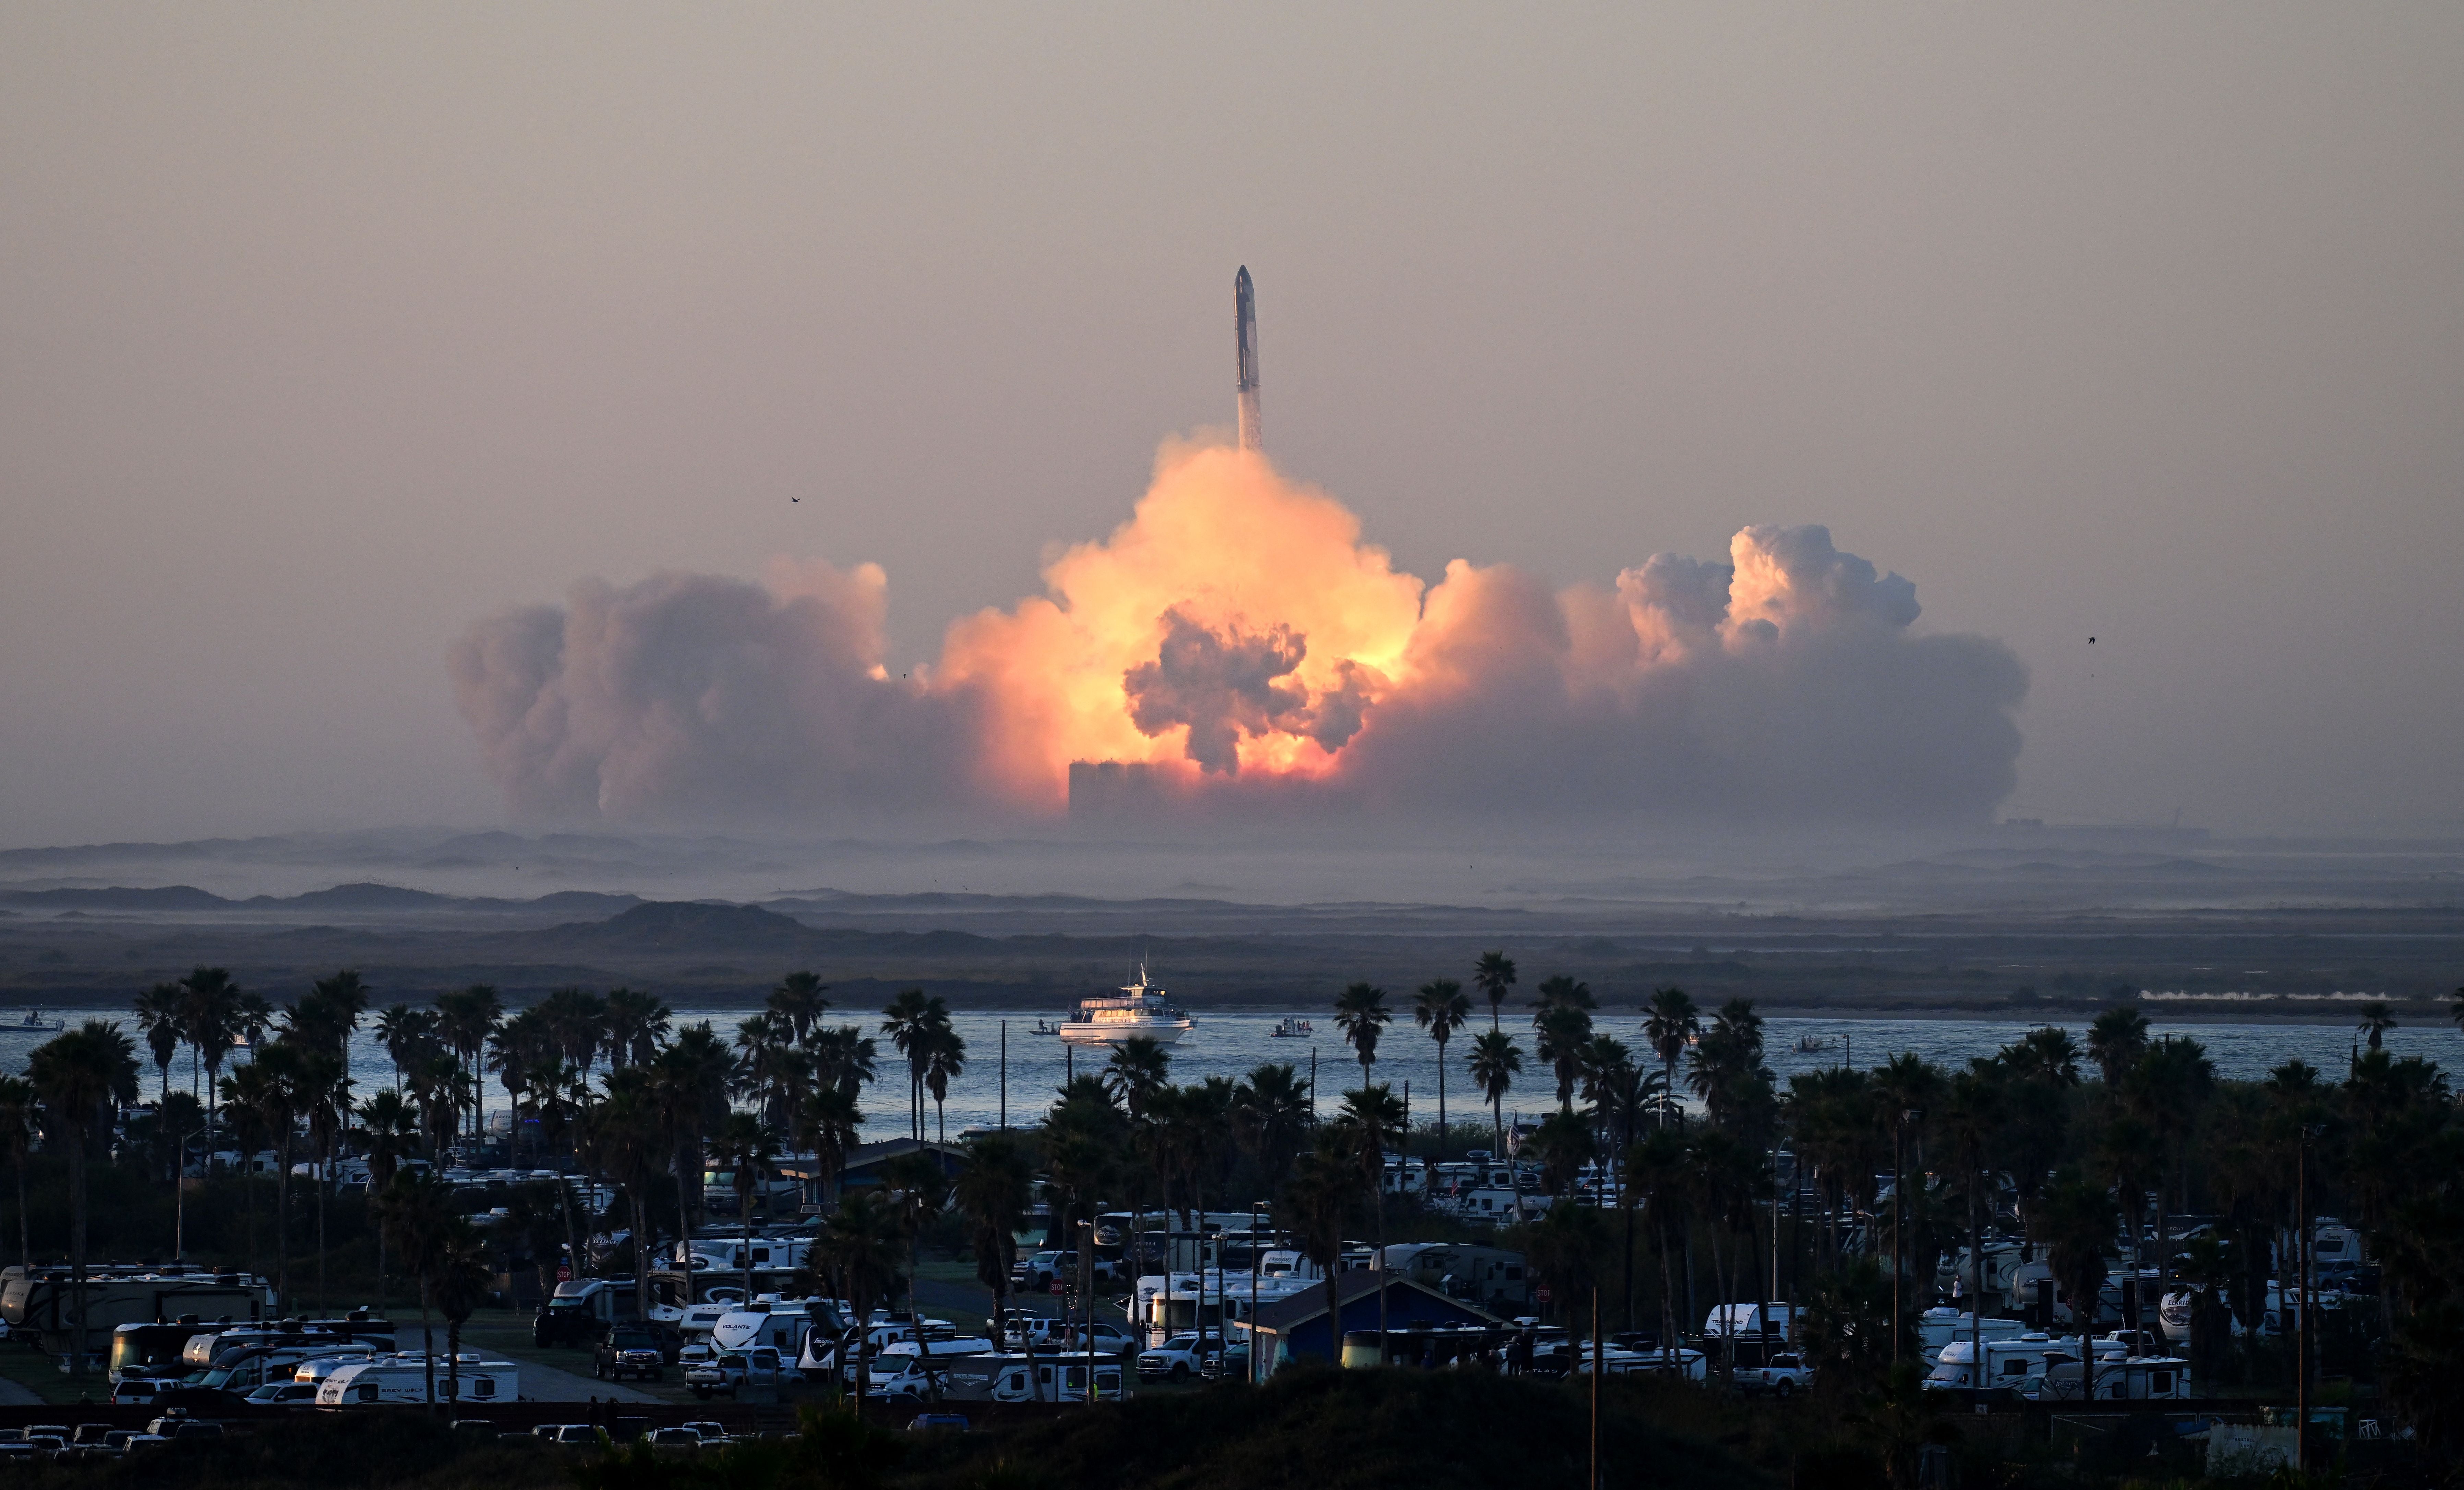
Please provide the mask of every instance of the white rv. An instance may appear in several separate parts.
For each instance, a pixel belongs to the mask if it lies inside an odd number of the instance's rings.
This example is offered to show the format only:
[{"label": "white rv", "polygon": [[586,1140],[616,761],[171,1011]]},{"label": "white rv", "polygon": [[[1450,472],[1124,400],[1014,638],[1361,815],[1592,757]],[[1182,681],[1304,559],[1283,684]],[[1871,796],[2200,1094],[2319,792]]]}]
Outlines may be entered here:
[{"label": "white rv", "polygon": [[2030,1328],[2024,1321],[1991,1317],[1977,1321],[1974,1316],[1945,1307],[1926,1309],[1919,1318],[1918,1325],[1922,1358],[1928,1367],[1938,1363],[1944,1349],[1954,1342],[1968,1344],[1979,1337],[1988,1342],[2018,1338]]},{"label": "white rv", "polygon": [[[1084,1356],[1057,1360],[1041,1354],[1030,1366],[1024,1354],[980,1354],[955,1360],[943,1378],[941,1397],[943,1401],[1047,1402],[1079,1402],[1087,1399],[1088,1366]],[[1116,1359],[1105,1358],[1098,1361],[1094,1380],[1097,1400],[1118,1400],[1127,1395],[1124,1369]]]},{"label": "white rv", "polygon": [[1984,1344],[1985,1360],[1982,1373],[1975,1370],[1971,1343],[1965,1337],[1953,1339],[1943,1347],[1925,1384],[1931,1389],[1944,1391],[2015,1389],[2032,1377],[2043,1376],[2051,1362],[2077,1360],[2077,1341],[2030,1332],[2006,1339],[1988,1339]]},{"label": "white rv", "polygon": [[[415,1351],[350,1366],[334,1372],[318,1388],[317,1406],[322,1408],[426,1402],[429,1363]],[[434,1363],[437,1400],[447,1400],[458,1369],[459,1400],[464,1404],[517,1401],[518,1397],[518,1369],[515,1362],[470,1353],[450,1364],[442,1358]]]}]

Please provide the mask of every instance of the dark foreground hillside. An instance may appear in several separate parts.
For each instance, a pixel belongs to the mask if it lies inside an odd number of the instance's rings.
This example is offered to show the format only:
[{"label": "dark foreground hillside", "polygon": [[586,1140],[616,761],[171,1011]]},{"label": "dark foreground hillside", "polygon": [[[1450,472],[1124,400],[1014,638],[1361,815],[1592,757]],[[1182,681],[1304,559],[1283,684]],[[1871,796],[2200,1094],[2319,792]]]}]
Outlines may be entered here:
[{"label": "dark foreground hillside", "polygon": [[[801,1435],[678,1456],[609,1455],[462,1435],[418,1413],[337,1417],[311,1414],[212,1444],[104,1463],[28,1465],[7,1471],[11,1484],[57,1490],[1100,1490],[1241,1485],[1246,1490],[1574,1490],[1584,1482],[1589,1408],[1578,1392],[1561,1385],[1468,1373],[1296,1369],[1262,1391],[1227,1388],[1136,1400],[957,1433],[913,1434],[814,1413]],[[1639,1396],[1614,1391],[1602,1433],[1610,1484],[1650,1483],[1657,1490],[1775,1490],[1779,1481],[1727,1447],[1655,1425]]]}]

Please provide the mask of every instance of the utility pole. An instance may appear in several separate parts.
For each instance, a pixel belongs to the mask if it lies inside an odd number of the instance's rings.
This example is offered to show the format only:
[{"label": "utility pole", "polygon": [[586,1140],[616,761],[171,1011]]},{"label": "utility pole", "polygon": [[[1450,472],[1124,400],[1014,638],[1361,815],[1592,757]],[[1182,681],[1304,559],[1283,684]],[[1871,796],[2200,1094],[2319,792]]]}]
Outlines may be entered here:
[{"label": "utility pole", "polygon": [[1593,1291],[1592,1346],[1592,1379],[1590,1385],[1590,1490],[1601,1490],[1600,1433],[1601,1384],[1604,1373],[1604,1355],[1600,1312],[1600,1289],[1595,1282]]},{"label": "utility pole", "polygon": [[2297,1162],[2297,1256],[2298,1260],[2297,1394],[2297,1470],[2306,1472],[2309,1465],[2312,1368],[2311,1300],[2312,1230],[2307,1200],[2307,1151],[2311,1139],[2322,1130],[2321,1126],[2303,1123],[2299,1132]]},{"label": "utility pole", "polygon": [[1000,1128],[1007,1130],[1006,1110],[1006,1031],[1007,1021],[1002,1019],[1000,1026]]}]

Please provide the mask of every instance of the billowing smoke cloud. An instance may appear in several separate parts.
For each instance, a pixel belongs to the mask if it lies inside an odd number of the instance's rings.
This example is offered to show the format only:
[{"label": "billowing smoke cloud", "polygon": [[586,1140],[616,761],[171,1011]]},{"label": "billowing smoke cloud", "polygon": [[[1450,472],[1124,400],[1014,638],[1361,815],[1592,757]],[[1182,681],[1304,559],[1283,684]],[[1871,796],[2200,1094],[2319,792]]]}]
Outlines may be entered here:
[{"label": "billowing smoke cloud", "polygon": [[778,566],[764,583],[667,574],[625,589],[584,581],[561,608],[517,609],[475,625],[451,661],[461,708],[515,808],[532,815],[829,821],[880,812],[1059,813],[1071,783],[1134,782],[1138,800],[1183,810],[1445,814],[1571,811],[1740,820],[1950,821],[1987,814],[2013,785],[2024,670],[2005,646],[1978,637],[1918,634],[1914,585],[1836,547],[1823,527],[1747,527],[1722,564],[1661,554],[1599,585],[1553,589],[1514,568],[1453,562],[1434,586],[1396,570],[1339,503],[1233,449],[1171,446],[1133,517],[1102,541],[1075,546],[1046,567],[1046,594],[955,623],[937,667],[896,680],[882,668],[886,579],[877,567]]}]

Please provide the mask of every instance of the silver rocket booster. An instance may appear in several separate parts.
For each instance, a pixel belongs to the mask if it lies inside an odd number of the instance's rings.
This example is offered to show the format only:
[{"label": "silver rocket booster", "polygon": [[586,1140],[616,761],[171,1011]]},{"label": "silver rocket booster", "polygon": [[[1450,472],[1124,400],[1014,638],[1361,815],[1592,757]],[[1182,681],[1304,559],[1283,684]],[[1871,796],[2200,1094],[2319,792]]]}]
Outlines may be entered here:
[{"label": "silver rocket booster", "polygon": [[1236,274],[1236,344],[1238,363],[1238,405],[1239,447],[1245,451],[1262,450],[1258,338],[1253,287],[1249,273],[1243,265]]}]

